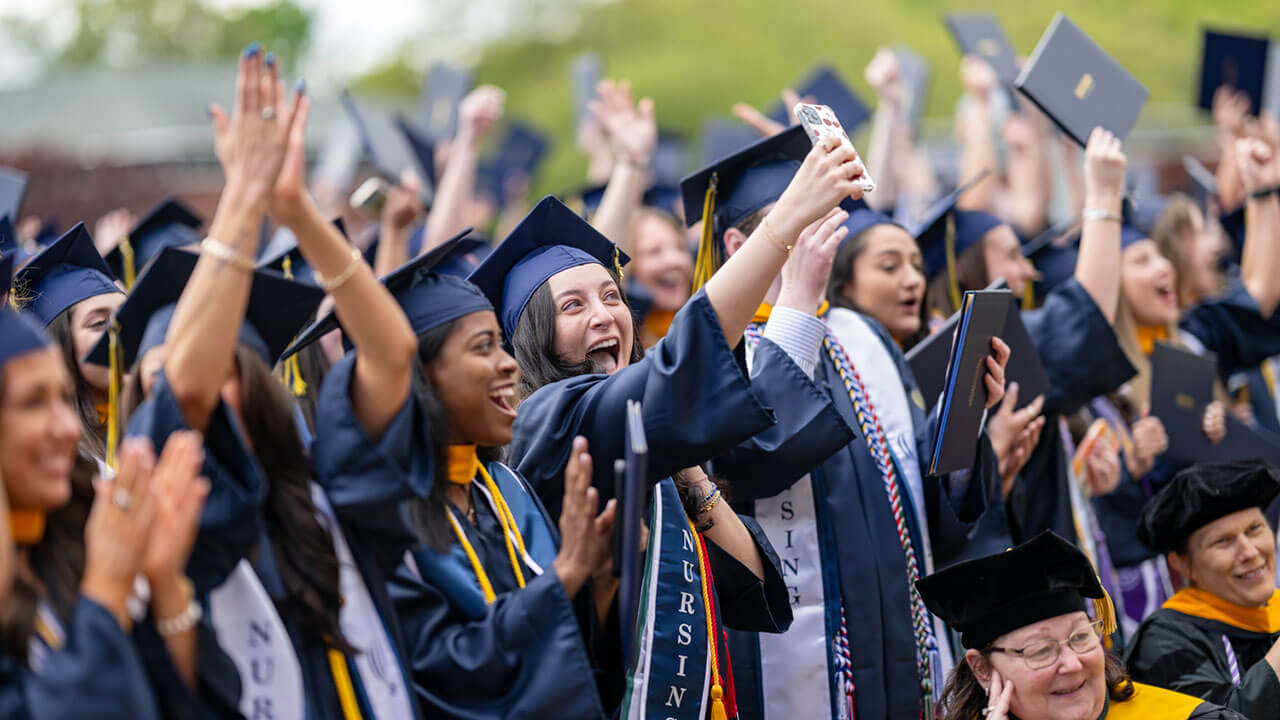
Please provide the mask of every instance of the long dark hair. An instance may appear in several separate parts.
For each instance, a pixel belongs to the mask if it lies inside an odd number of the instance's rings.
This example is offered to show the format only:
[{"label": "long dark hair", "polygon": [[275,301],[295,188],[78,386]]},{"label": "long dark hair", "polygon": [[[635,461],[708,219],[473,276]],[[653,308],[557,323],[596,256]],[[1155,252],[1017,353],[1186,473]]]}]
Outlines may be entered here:
[{"label": "long dark hair", "polygon": [[267,476],[266,517],[277,562],[290,605],[299,614],[304,633],[342,652],[352,652],[340,629],[339,610],[342,603],[339,578],[339,566],[330,532],[319,520],[311,492],[312,466],[299,435],[294,413],[293,399],[257,353],[239,344],[234,353],[240,376],[240,416],[253,447],[253,453]]},{"label": "long dark hair", "polygon": [[[56,613],[64,623],[68,621],[84,571],[85,561],[84,531],[94,495],[92,480],[97,471],[95,462],[77,452],[70,479],[72,496],[67,504],[48,514],[44,534],[40,542],[29,550],[27,563],[17,556],[12,588],[9,599],[0,609],[0,622],[5,650],[11,658],[26,662],[38,605],[42,598],[50,600]],[[4,373],[0,371],[0,402],[5,397]]]},{"label": "long dark hair", "polygon": [[[554,349],[556,311],[551,295],[548,283],[544,282],[533,294],[520,317],[511,338],[515,358],[521,371],[520,390],[521,397],[527,397],[541,387],[562,380],[599,371],[593,362],[588,359],[576,364],[565,363],[557,355]],[[629,363],[638,362],[643,356],[643,349],[639,340],[639,329],[632,313],[632,325],[633,339]],[[619,277],[614,269],[605,268],[617,286],[622,300],[629,310],[631,306]]]},{"label": "long dark hair", "polygon": [[[941,720],[980,720],[988,703],[988,696],[966,661],[962,658],[957,664],[943,691],[941,702],[942,710]],[[1110,702],[1124,702],[1134,695],[1134,687],[1123,661],[1112,652],[1106,650],[1105,663],[1105,677]],[[984,662],[989,662],[990,652],[984,649],[982,656]]]},{"label": "long dark hair", "polygon": [[[847,287],[851,289],[856,286],[855,262],[867,248],[868,231],[872,228],[867,229],[845,240],[837,252],[827,285],[826,298],[830,306],[841,308],[864,314],[863,310],[841,290]],[[919,330],[900,344],[905,348],[909,348],[928,335],[928,327],[924,317],[925,303],[920,304],[921,321]]]},{"label": "long dark hair", "polygon": [[47,328],[60,350],[65,365],[73,383],[75,395],[74,406],[81,425],[81,432],[79,446],[81,453],[93,458],[106,458],[106,425],[99,421],[97,410],[93,401],[93,390],[81,372],[74,343],[71,321],[73,306],[56,315]]},{"label": "long dark hair", "polygon": [[[978,290],[987,286],[989,282],[983,242],[978,242],[960,254],[956,259],[955,265],[957,284],[961,293],[967,290]],[[948,317],[958,309],[952,301],[947,273],[944,269],[929,280],[926,290],[925,301],[927,312],[934,313],[944,318]]]},{"label": "long dark hair", "polygon": [[[444,346],[457,324],[455,320],[427,331],[419,336],[418,361],[415,366],[412,390],[418,402],[425,408],[431,433],[428,439],[433,458],[447,458],[446,439],[449,435],[449,418],[424,370],[437,361]],[[419,538],[431,548],[438,551],[447,550],[455,539],[447,517],[447,495],[448,481],[443,461],[434,464],[435,475],[427,498],[414,500],[409,507],[411,521]],[[483,463],[501,459],[501,448],[478,447],[477,453]]]}]

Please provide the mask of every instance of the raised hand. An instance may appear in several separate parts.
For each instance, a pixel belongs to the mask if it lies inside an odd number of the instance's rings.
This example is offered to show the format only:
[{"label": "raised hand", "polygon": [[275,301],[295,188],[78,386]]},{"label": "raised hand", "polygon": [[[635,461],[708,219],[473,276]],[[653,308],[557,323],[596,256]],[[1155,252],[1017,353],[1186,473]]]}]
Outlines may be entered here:
[{"label": "raised hand", "polygon": [[633,101],[630,83],[626,80],[616,82],[611,79],[604,79],[597,86],[597,98],[590,101],[588,107],[610,139],[616,160],[627,163],[637,168],[647,169],[657,140],[657,128],[654,105],[652,98],[644,98],[637,102]]},{"label": "raised hand", "polygon": [[306,188],[306,129],[311,103],[309,96],[301,95],[296,99],[295,119],[290,126],[284,160],[271,196],[269,214],[280,224],[294,229],[307,214],[315,209],[312,199]]},{"label": "raised hand", "polygon": [[571,454],[565,469],[565,495],[559,525],[561,533],[561,548],[552,565],[568,596],[573,597],[589,577],[606,566],[611,560],[611,539],[617,501],[610,500],[604,511],[598,514],[599,492],[591,485],[592,463],[586,439],[578,435],[574,440]]},{"label": "raised hand", "polygon": [[155,467],[151,477],[152,492],[156,500],[156,510],[145,552],[142,569],[153,586],[183,574],[199,528],[202,509],[210,488],[207,480],[199,475],[204,457],[201,435],[193,431],[181,431],[170,436]]},{"label": "raised hand", "polygon": [[1014,687],[1012,683],[1004,679],[999,672],[993,669],[991,677],[991,685],[988,691],[988,703],[982,714],[984,720],[1008,720],[1010,705]]},{"label": "raised hand", "polygon": [[104,256],[118,245],[121,239],[125,237],[136,221],[135,216],[126,208],[117,208],[100,217],[94,225],[93,240],[96,249]]},{"label": "raised hand", "polygon": [[1120,140],[1107,130],[1097,126],[1091,133],[1085,149],[1084,168],[1084,177],[1086,196],[1086,207],[1095,207],[1110,208],[1113,203],[1117,210],[1124,190],[1125,172],[1128,164]]},{"label": "raised hand", "polygon": [[80,593],[107,608],[127,633],[131,628],[132,622],[127,609],[126,600],[132,590],[135,578],[142,569],[155,513],[155,499],[150,487],[156,460],[150,443],[146,439],[130,438],[122,444],[120,452],[120,468],[115,479],[110,482],[95,480],[95,497],[85,528],[85,567]]},{"label": "raised hand", "polygon": [[880,47],[864,71],[864,76],[866,81],[878,94],[881,100],[900,106],[905,100],[905,90],[898,57],[894,51],[885,47]]},{"label": "raised hand", "polygon": [[1168,437],[1162,422],[1158,418],[1150,416],[1144,410],[1144,416],[1133,425],[1131,429],[1133,452],[1127,453],[1125,459],[1127,468],[1131,476],[1136,480],[1148,473],[1154,465],[1155,459],[1168,449]]},{"label": "raised hand", "polygon": [[1241,132],[1249,115],[1251,107],[1251,102],[1247,93],[1223,84],[1214,93],[1211,105],[1211,112],[1214,124],[1218,130],[1233,134]]},{"label": "raised hand", "polygon": [[837,206],[820,220],[806,227],[797,240],[795,248],[782,270],[782,284],[776,305],[811,314],[815,313],[825,295],[827,285],[835,255],[842,241],[848,235],[848,228],[843,225],[849,214]]},{"label": "raised hand", "polygon": [[406,171],[399,184],[389,188],[381,216],[382,226],[397,230],[404,230],[414,223],[414,221],[426,212],[425,207],[421,199],[422,189],[422,182],[413,172]]},{"label": "raised hand", "polygon": [[1005,392],[1005,371],[1011,352],[1009,347],[1001,338],[993,337],[990,344],[996,355],[985,357],[986,371],[984,379],[987,392],[987,400],[985,404],[985,409],[989,410],[1001,401]]},{"label": "raised hand", "polygon": [[769,229],[778,233],[778,238],[784,242],[790,238],[797,238],[806,227],[823,218],[845,198],[859,199],[863,193],[858,181],[866,175],[866,171],[856,152],[832,136],[812,148],[773,209],[763,221]]},{"label": "raised hand", "polygon": [[1262,139],[1254,138],[1241,138],[1236,140],[1233,147],[1242,183],[1246,193],[1275,187],[1280,180],[1280,175],[1274,155],[1275,148]]},{"label": "raised hand", "polygon": [[1043,405],[1043,396],[1038,396],[1024,408],[1015,411],[1019,395],[1019,387],[1016,382],[1009,384],[1003,401],[998,411],[989,418],[986,428],[989,439],[998,459],[998,466],[1003,491],[1006,496],[1010,493],[1017,475],[1029,460],[1043,429],[1045,421],[1042,415]]},{"label": "raised hand", "polygon": [[241,56],[237,75],[235,104],[229,117],[217,104],[209,107],[215,135],[215,152],[223,168],[227,181],[227,190],[236,189],[252,199],[265,199],[274,186],[284,161],[291,127],[295,121],[299,98],[304,95],[305,85],[300,81],[295,88],[293,101],[286,103],[286,91],[279,78],[279,65],[271,53],[264,55],[258,43],[252,43]]},{"label": "raised hand", "polygon": [[500,121],[504,114],[506,94],[504,90],[494,85],[481,85],[470,91],[459,104],[459,138],[474,145],[482,142],[492,128]]},{"label": "raised hand", "polygon": [[1226,407],[1221,401],[1213,401],[1206,408],[1202,420],[1202,429],[1212,445],[1216,445],[1224,439],[1227,433],[1226,422]]},{"label": "raised hand", "polygon": [[966,95],[979,102],[986,102],[997,85],[998,79],[994,69],[988,62],[976,56],[968,55],[961,60],[961,78],[962,86]]},{"label": "raised hand", "polygon": [[1118,487],[1121,477],[1121,470],[1119,450],[1116,442],[1096,442],[1084,459],[1085,481],[1092,497],[1097,497],[1109,494]]}]

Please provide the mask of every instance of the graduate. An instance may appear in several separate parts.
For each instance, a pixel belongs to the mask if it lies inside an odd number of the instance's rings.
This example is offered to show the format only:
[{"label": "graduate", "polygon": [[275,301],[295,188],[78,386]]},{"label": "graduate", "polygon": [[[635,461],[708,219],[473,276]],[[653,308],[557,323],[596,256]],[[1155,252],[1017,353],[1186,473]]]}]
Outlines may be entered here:
[{"label": "graduate", "polygon": [[[590,487],[590,459],[583,441],[572,455],[559,531],[521,477],[497,459],[499,449],[511,440],[519,368],[501,346],[501,333],[489,300],[470,282],[436,271],[451,264],[468,247],[460,236],[413,260],[383,279],[399,317],[407,317],[422,372],[415,375],[412,400],[401,409],[380,440],[370,439],[359,421],[363,395],[360,366],[367,361],[361,344],[335,366],[321,393],[315,453],[331,498],[356,542],[368,547],[393,574],[388,589],[403,628],[414,691],[428,717],[604,717],[604,712],[572,603],[594,573],[608,560],[612,509],[597,516],[598,493]],[[337,303],[335,311],[301,336],[290,352],[339,326],[364,334],[370,307]],[[525,625],[537,617],[537,632]]]},{"label": "graduate", "polygon": [[85,362],[83,358],[102,337],[110,316],[124,300],[124,295],[82,223],[77,225],[37,255],[14,276],[14,284],[25,308],[42,322],[61,350],[76,392],[75,405],[82,426],[81,441],[82,453],[105,467],[109,384],[109,374],[105,368]]},{"label": "graduate", "polygon": [[1131,680],[1123,663],[1103,645],[1103,637],[1114,630],[1115,619],[1110,603],[1087,557],[1071,543],[1049,530],[1011,549],[956,565],[920,580],[920,592],[930,609],[957,631],[966,653],[947,682],[942,720],[1010,720],[1120,720],[1126,718],[1159,718],[1163,720],[1238,720],[1245,716],[1201,699]]},{"label": "graduate", "polygon": [[1263,512],[1280,492],[1280,474],[1260,460],[1244,460],[1191,466],[1181,472],[1145,505],[1137,535],[1153,551],[1165,553],[1172,568],[1189,583],[1142,623],[1128,645],[1127,661],[1136,680],[1198,696],[1259,720],[1280,717],[1280,593],[1275,584],[1275,541]]},{"label": "graduate", "polygon": [[115,246],[105,252],[104,259],[114,275],[129,290],[147,263],[164,248],[193,248],[200,240],[197,230],[203,223],[202,219],[178,199],[170,197],[163,200],[142,216],[124,237],[99,239],[105,243],[115,242]]},{"label": "graduate", "polygon": [[[239,712],[251,716],[269,707],[275,717],[419,717],[409,686],[393,610],[383,591],[382,571],[348,541],[318,478],[327,469],[307,456],[293,398],[270,372],[282,350],[313,315],[324,292],[368,297],[383,292],[360,255],[329,222],[299,210],[308,102],[300,87],[287,108],[275,60],[253,44],[240,58],[236,107],[230,116],[214,110],[215,138],[227,178],[218,211],[198,255],[165,248],[139,278],[136,289],[116,315],[120,365],[132,367],[130,383],[146,397],[130,418],[129,433],[157,439],[186,427],[202,431],[212,488],[191,569],[199,593],[206,595],[220,643],[239,671]],[[368,366],[370,431],[375,439],[407,399],[413,340],[402,324],[401,344],[379,347],[382,362]],[[262,214],[267,210],[295,233],[321,288],[301,284],[254,268]],[[368,319],[366,326],[386,342],[379,318],[395,323],[398,314],[384,312]],[[270,665],[270,675],[253,669]]]},{"label": "graduate", "polygon": [[[689,508],[713,507],[719,490],[695,467],[769,426],[771,420],[734,359],[731,348],[750,319],[749,308],[756,304],[794,249],[806,259],[818,244],[808,236],[797,245],[799,231],[821,219],[835,225],[844,217],[835,207],[842,198],[857,192],[854,183],[864,170],[851,152],[821,145],[811,152],[775,211],[774,227],[757,234],[741,258],[730,264],[678,313],[666,337],[645,354],[636,342],[635,324],[619,286],[620,266],[626,259],[615,246],[556,200],[546,198],[471,276],[501,310],[503,323],[520,362],[524,394],[510,453],[555,517],[562,489],[557,473],[567,457],[554,443],[566,433],[586,436],[595,452],[594,484],[604,498],[612,495],[611,461],[621,458],[626,399],[641,399],[649,451],[649,477],[655,480],[674,475]],[[735,587],[720,610],[726,621],[743,629],[777,632],[789,625],[790,613],[767,539],[729,512],[706,536],[721,551],[712,555],[724,563],[712,569],[717,593]],[[731,607],[738,602],[754,612],[741,612]]]},{"label": "graduate", "polygon": [[[163,713],[200,713],[189,691],[194,684],[199,605],[195,604],[183,571],[208,485],[198,478],[198,439],[186,436],[173,439],[158,464],[148,442],[132,442],[122,448],[119,472],[112,483],[98,485],[88,517],[64,511],[78,482],[87,484],[95,466],[76,452],[81,427],[71,401],[74,395],[60,351],[35,317],[0,306],[0,475],[9,499],[7,520],[16,575],[6,596],[2,620],[6,647],[0,658],[0,713],[7,717],[160,718]],[[138,576],[148,578],[152,600],[140,606],[130,599]],[[0,262],[0,296],[7,294],[11,256]],[[183,705],[163,702],[183,697]]]},{"label": "graduate", "polygon": [[[823,300],[836,247],[849,231],[846,211],[804,232],[820,241],[826,255],[789,266],[771,285],[746,330],[746,358],[753,382],[776,413],[778,424],[716,459],[713,468],[733,485],[735,503],[748,508],[787,562],[784,567],[796,624],[782,637],[735,633],[732,644],[739,707],[746,716],[798,714],[815,717],[847,717],[854,702],[865,717],[917,716],[937,699],[929,680],[951,655],[937,644],[945,633],[910,595],[910,574],[934,562],[923,535],[940,522],[944,527],[942,552],[960,552],[966,531],[985,506],[986,486],[978,480],[962,484],[960,508],[935,493],[927,497],[921,465],[931,453],[933,425],[926,422],[923,398],[908,402],[914,382],[902,356],[883,329],[852,314],[844,327],[826,316]],[[737,255],[748,233],[769,229],[761,219],[774,211],[810,144],[797,126],[751,146],[687,178],[682,185],[688,216],[705,218],[699,270],[712,271],[717,263],[707,258]],[[998,340],[984,380],[991,403],[999,400],[1007,349]],[[927,503],[947,517],[925,524]],[[778,352],[788,359],[784,370],[770,368]],[[873,377],[878,393],[872,402],[866,378]],[[989,450],[979,450],[979,468],[990,458]],[[708,195],[716,198],[714,206],[702,202]],[[908,462],[914,474],[902,475]]]}]

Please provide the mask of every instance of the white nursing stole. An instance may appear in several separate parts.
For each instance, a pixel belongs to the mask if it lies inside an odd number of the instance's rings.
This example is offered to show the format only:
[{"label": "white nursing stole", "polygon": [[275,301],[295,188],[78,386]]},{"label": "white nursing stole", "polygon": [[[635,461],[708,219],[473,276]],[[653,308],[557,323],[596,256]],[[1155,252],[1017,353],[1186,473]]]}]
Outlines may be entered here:
[{"label": "white nursing stole", "polygon": [[408,687],[395,650],[380,616],[323,490],[312,484],[312,495],[322,522],[328,527],[333,538],[335,553],[340,566],[340,589],[343,601],[338,618],[344,638],[358,651],[351,659],[375,718],[414,718]]},{"label": "white nursing stole", "polygon": [[[806,475],[777,496],[755,501],[755,517],[779,556],[782,579],[786,585],[793,613],[793,622],[785,634],[758,633],[763,701],[766,718],[834,717],[830,706],[832,671],[827,644],[826,607],[816,513],[810,476]],[[749,370],[753,363],[754,347],[746,355]]]},{"label": "white nursing stole", "polygon": [[266,713],[276,720],[306,720],[306,703],[302,672],[290,638],[272,600],[248,560],[242,559],[225,581],[210,593],[210,620],[217,634],[219,644],[236,665],[242,684],[240,711],[246,718],[259,717]]}]

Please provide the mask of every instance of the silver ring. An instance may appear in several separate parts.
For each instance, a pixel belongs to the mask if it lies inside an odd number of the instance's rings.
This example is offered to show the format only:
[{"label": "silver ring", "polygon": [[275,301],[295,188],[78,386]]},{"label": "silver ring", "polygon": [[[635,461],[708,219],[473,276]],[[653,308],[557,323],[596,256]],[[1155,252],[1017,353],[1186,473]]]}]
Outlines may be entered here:
[{"label": "silver ring", "polygon": [[261,115],[263,119],[268,120],[274,119],[276,115],[276,111],[274,106],[267,105],[263,107],[261,111]]},{"label": "silver ring", "polygon": [[995,709],[991,707],[985,707],[981,712],[981,716],[985,717],[989,716]]},{"label": "silver ring", "polygon": [[128,491],[121,487],[117,487],[112,492],[111,499],[114,504],[122,510],[128,510],[131,504],[131,496]]}]

